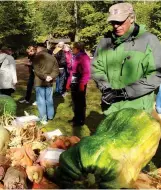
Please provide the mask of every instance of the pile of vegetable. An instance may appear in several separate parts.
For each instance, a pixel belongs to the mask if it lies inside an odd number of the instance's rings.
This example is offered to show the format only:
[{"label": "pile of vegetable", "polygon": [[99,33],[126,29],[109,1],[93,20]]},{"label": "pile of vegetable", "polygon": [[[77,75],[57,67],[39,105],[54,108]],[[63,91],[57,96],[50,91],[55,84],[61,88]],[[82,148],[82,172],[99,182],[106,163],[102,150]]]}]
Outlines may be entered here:
[{"label": "pile of vegetable", "polygon": [[[19,124],[14,125],[13,122],[0,122],[4,124],[0,126],[0,188],[3,189],[58,189],[59,187],[53,181],[53,176],[56,168],[59,164],[59,156],[61,153],[80,141],[79,137],[73,136],[53,136],[49,139],[46,134],[42,132],[35,122],[31,122],[17,125]],[[12,123],[12,125],[8,125],[8,123]],[[55,160],[55,154],[57,155]],[[1,118],[0,119],[4,120],[4,118]],[[8,119],[10,120],[10,116]]]},{"label": "pile of vegetable", "polygon": [[95,189],[106,188],[145,188],[161,188],[161,168],[153,172],[145,173],[141,172],[142,168],[149,162],[156,152],[161,136],[159,123],[148,114],[141,110],[125,109],[117,112],[112,113],[101,122],[92,136],[82,138],[81,140],[75,136],[57,136],[42,132],[41,128],[38,127],[35,122],[32,122],[20,124],[15,124],[11,122],[12,116],[7,118],[3,116],[0,119],[0,189],[50,189],[67,188],[71,189],[76,188],[90,188]]},{"label": "pile of vegetable", "polygon": [[59,166],[56,172],[56,178],[61,188],[95,188],[93,189],[102,188],[133,188],[141,170],[151,159],[154,155],[157,149],[160,139],[161,134],[160,127],[159,123],[154,119],[147,113],[142,110],[128,109],[124,109],[114,113],[112,113],[101,122],[96,131],[94,135],[84,138],[78,143],[60,155]]}]

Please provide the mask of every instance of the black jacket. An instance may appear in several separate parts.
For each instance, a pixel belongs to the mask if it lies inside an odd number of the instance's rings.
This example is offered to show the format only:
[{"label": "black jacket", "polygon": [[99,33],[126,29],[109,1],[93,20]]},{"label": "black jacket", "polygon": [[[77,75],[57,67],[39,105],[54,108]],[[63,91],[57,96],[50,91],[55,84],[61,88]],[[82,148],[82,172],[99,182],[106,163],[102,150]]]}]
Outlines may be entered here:
[{"label": "black jacket", "polygon": [[61,50],[54,55],[58,63],[60,69],[61,68],[66,68],[67,64],[66,63],[66,59],[65,54],[63,50]]}]

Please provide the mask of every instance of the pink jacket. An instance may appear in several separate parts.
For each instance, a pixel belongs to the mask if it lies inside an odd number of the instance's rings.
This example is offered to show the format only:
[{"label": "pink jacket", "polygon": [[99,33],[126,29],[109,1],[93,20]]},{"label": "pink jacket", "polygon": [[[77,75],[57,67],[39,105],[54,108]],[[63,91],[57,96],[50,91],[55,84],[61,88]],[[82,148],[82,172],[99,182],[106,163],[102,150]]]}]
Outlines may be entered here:
[{"label": "pink jacket", "polygon": [[78,55],[73,55],[72,60],[72,69],[70,71],[70,76],[68,78],[67,83],[68,85],[71,84],[72,75],[76,73],[78,73],[82,76],[81,77],[79,81],[79,83],[81,83],[85,85],[87,84],[90,78],[90,60],[89,56],[85,53],[84,52],[82,53],[83,52],[76,54]]},{"label": "pink jacket", "polygon": [[71,51],[65,51],[64,50],[66,59],[67,67],[69,69],[71,69],[72,63],[72,55]]}]

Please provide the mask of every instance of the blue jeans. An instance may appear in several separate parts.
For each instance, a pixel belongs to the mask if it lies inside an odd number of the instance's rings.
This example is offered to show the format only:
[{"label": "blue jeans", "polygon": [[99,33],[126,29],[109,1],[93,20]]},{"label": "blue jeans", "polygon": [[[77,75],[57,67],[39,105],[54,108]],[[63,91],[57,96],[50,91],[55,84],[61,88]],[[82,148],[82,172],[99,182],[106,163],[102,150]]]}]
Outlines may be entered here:
[{"label": "blue jeans", "polygon": [[39,114],[40,121],[41,120],[43,120],[47,121],[47,119],[53,119],[54,115],[54,110],[53,93],[53,88],[51,87],[37,87],[35,88],[36,92],[36,100],[38,108]]},{"label": "blue jeans", "polygon": [[157,93],[156,100],[156,110],[160,115],[161,113],[161,86],[160,84],[158,95]]},{"label": "blue jeans", "polygon": [[56,92],[62,94],[65,92],[65,88],[66,84],[65,85],[66,81],[66,71],[67,70],[63,69],[61,70],[60,71],[59,75],[56,79]]}]

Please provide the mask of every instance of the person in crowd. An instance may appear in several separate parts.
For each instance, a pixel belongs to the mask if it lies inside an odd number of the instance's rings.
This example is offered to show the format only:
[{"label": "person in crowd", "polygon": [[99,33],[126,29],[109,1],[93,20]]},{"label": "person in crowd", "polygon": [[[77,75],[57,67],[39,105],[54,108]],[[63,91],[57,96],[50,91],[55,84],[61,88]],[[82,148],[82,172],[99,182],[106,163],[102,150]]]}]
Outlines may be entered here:
[{"label": "person in crowd", "polygon": [[[32,91],[34,84],[34,80],[35,76],[34,74],[33,67],[32,63],[34,58],[36,54],[36,46],[29,46],[26,51],[28,55],[28,61],[26,65],[28,67],[29,71],[29,78],[28,80],[26,93],[25,98],[19,101],[21,103],[27,103],[27,105],[30,101],[32,93]],[[34,102],[33,105],[36,105],[36,102]]]},{"label": "person in crowd", "polygon": [[[66,86],[68,80],[70,80],[71,76],[69,75],[73,72],[70,72],[72,68],[72,52],[70,46],[71,45],[65,44],[64,45],[64,49],[63,49],[65,53],[67,68],[67,74],[66,78],[65,85]],[[67,93],[67,89],[66,88],[66,93],[64,93],[64,97]]]},{"label": "person in crowd", "polygon": [[52,44],[52,47],[49,41],[50,40],[46,40],[43,45],[43,47],[45,47],[46,48],[48,53],[52,55],[53,54],[54,46]]},{"label": "person in crowd", "polygon": [[72,68],[70,71],[70,80],[68,80],[66,87],[66,88],[68,91],[71,87],[71,94],[73,105],[74,116],[72,120],[69,120],[69,122],[73,122],[73,126],[79,126],[84,125],[86,112],[86,92],[87,84],[90,78],[90,60],[89,56],[85,53],[84,46],[85,45],[81,42],[75,42],[73,45],[72,50],[73,54],[72,61]]},{"label": "person in crowd", "polygon": [[14,52],[13,52],[12,48],[2,47],[1,50],[1,52],[5,53],[9,55],[13,56]]},{"label": "person in crowd", "polygon": [[59,67],[59,75],[56,80],[56,93],[61,95],[63,96],[66,90],[65,86],[67,74],[67,66],[65,54],[63,49],[64,47],[64,42],[59,42],[53,52],[53,54],[55,57],[58,63]]},{"label": "person in crowd", "polygon": [[161,82],[161,46],[159,41],[156,36],[147,31],[143,25],[136,24],[135,19],[135,13],[131,4],[129,3],[118,3],[111,6],[109,10],[108,22],[110,22],[113,28],[112,32],[108,32],[98,45],[92,63],[92,76],[101,92],[102,92],[102,108],[106,116],[112,112],[114,112],[126,108],[142,109],[150,113],[152,112],[153,106],[155,100],[154,96],[154,92]]},{"label": "person in crowd", "polygon": [[38,46],[37,49],[37,53],[33,61],[33,65],[35,76],[35,80],[36,98],[37,106],[38,106],[40,122],[45,125],[45,123],[46,125],[48,120],[52,120],[54,117],[54,111],[53,92],[53,83],[59,73],[59,69],[58,64],[55,58],[47,52],[46,48],[42,47],[43,46]]},{"label": "person in crowd", "polygon": [[11,94],[15,91],[17,82],[17,81],[16,63],[12,55],[12,50],[8,48],[2,48],[0,51],[0,94],[2,94],[6,95],[11,96]]}]

